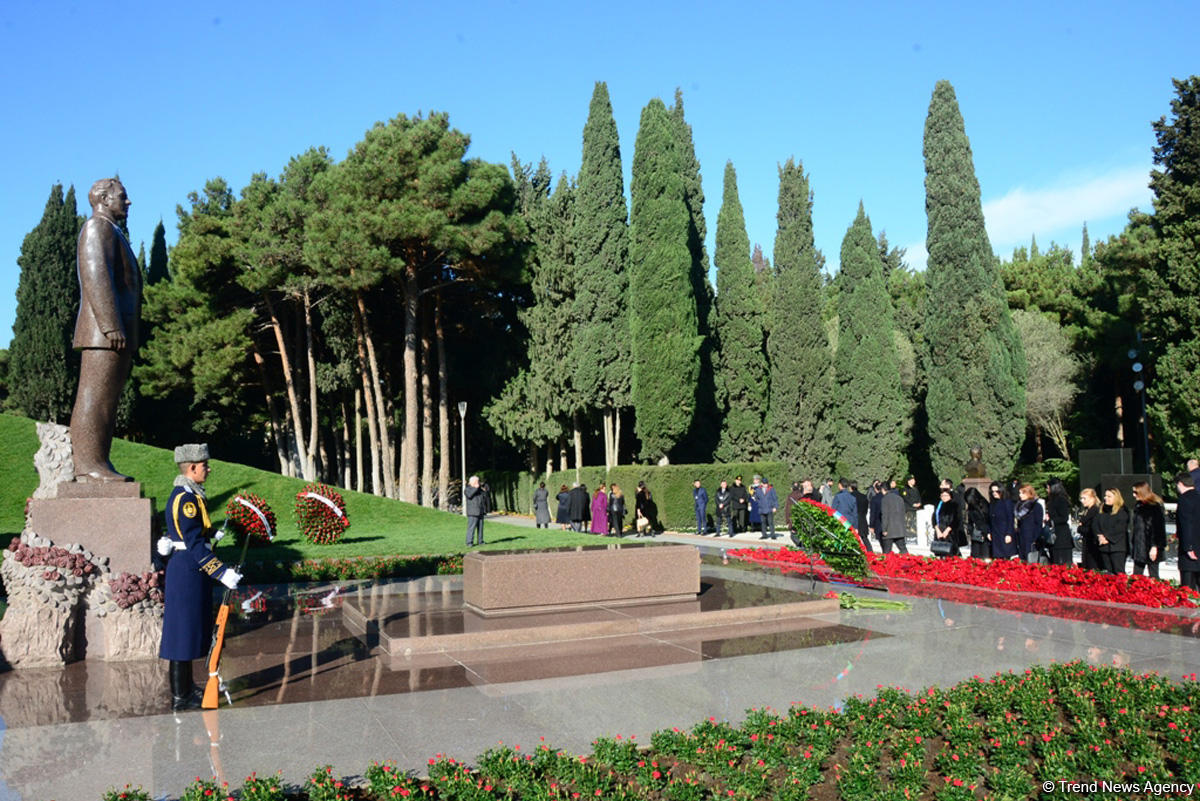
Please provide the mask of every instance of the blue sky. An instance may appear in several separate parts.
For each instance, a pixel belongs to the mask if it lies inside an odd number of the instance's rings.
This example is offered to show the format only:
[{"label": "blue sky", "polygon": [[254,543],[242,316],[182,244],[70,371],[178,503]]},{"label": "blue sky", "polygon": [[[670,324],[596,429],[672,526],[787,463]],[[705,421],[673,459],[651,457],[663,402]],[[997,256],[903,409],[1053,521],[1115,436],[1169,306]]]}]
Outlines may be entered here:
[{"label": "blue sky", "polygon": [[91,182],[119,171],[133,201],[130,226],[135,251],[162,217],[173,244],[177,206],[211,177],[222,176],[238,191],[257,170],[277,175],[291,156],[321,144],[339,161],[373,123],[404,113],[447,110],[455,127],[472,136],[471,155],[507,164],[513,151],[525,162],[546,157],[555,173],[578,170],[582,130],[595,80],[607,81],[621,139],[627,185],[639,114],[648,100],[682,91],[704,179],[711,252],[726,160],[736,166],[750,239],[772,255],[779,164],[794,156],[811,176],[816,241],[834,270],[842,238],[862,199],[872,223],[921,267],[925,232],[922,135],[930,94],[938,78],[953,82],[971,141],[993,247],[1004,257],[1035,234],[1043,249],[1053,240],[1077,250],[1085,219],[1093,242],[1120,231],[1129,207],[1150,208],[1151,122],[1169,111],[1173,79],[1195,73],[1200,3],[1157,0],[1135,4],[1054,2],[973,4],[958,2],[807,4],[795,2],[396,2],[88,3],[10,0],[0,5],[0,41],[8,69],[0,94],[6,191],[0,194],[0,345],[11,339],[21,239],[39,220],[52,183],[75,184],[82,214]]}]

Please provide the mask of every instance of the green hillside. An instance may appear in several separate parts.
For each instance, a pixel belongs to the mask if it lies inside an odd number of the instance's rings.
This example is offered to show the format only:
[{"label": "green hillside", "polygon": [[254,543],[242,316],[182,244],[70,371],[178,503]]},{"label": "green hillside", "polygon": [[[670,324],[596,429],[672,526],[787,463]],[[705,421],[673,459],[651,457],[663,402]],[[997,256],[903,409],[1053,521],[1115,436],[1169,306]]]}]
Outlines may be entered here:
[{"label": "green hillside", "polygon": [[[265,499],[276,515],[279,532],[274,544],[253,550],[259,560],[291,561],[305,558],[460,553],[464,550],[465,522],[462,516],[359,493],[343,490],[351,526],[339,544],[315,546],[300,537],[293,514],[294,498],[306,482],[214,458],[207,486],[214,523],[220,525],[226,503],[239,492],[249,491]],[[32,460],[38,444],[33,420],[0,413],[0,545],[6,545],[9,535],[19,533],[23,525],[25,500],[32,495],[39,481]],[[112,458],[115,468],[141,482],[143,494],[154,499],[156,510],[160,511],[177,472],[171,451],[117,439],[113,443]],[[485,533],[488,549],[520,549],[596,543],[593,536],[551,530],[537,529],[487,522]]]}]

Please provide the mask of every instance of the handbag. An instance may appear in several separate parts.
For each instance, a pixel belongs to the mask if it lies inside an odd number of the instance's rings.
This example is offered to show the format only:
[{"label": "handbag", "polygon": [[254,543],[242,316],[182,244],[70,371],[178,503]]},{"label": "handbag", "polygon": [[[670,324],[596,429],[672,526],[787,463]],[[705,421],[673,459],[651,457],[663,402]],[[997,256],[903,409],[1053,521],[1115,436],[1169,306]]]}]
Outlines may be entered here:
[{"label": "handbag", "polygon": [[938,556],[943,556],[948,555],[955,549],[949,538],[934,538],[930,544],[930,550],[933,555]]},{"label": "handbag", "polygon": [[1055,528],[1052,522],[1045,522],[1039,539],[1042,546],[1048,548],[1053,546],[1055,542]]}]

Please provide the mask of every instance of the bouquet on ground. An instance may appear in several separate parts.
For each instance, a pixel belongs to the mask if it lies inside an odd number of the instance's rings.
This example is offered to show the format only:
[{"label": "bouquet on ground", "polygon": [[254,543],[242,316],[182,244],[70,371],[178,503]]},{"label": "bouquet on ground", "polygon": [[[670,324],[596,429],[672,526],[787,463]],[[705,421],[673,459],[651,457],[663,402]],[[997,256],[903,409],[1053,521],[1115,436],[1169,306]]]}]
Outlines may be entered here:
[{"label": "bouquet on ground", "polygon": [[295,513],[299,529],[310,542],[317,544],[332,544],[337,542],[349,525],[345,503],[342,495],[334,489],[326,485],[318,483],[309,483],[296,496]]},{"label": "bouquet on ground", "polygon": [[241,543],[244,536],[249,536],[249,544],[264,545],[273,541],[276,531],[276,516],[264,499],[252,493],[244,492],[236,495],[227,502],[225,511],[226,515],[225,527],[233,531],[236,542]]}]

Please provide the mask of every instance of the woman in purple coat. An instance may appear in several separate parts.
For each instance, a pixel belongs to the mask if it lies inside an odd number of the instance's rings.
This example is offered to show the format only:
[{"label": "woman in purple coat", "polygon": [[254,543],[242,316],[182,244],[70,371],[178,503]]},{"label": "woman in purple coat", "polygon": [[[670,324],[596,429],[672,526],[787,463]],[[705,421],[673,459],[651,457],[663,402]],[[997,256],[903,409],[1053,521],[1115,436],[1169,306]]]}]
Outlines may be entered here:
[{"label": "woman in purple coat", "polygon": [[609,499],[606,484],[601,482],[591,502],[591,520],[590,533],[606,535],[608,531],[608,513]]}]

